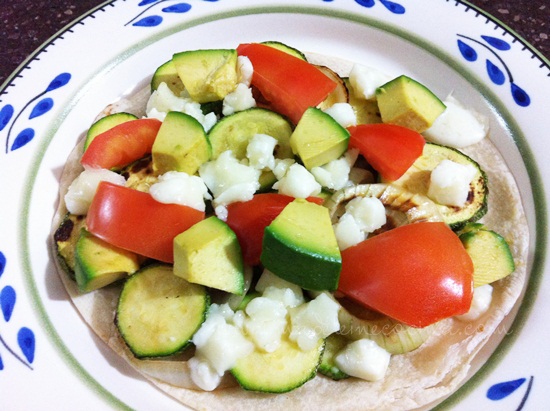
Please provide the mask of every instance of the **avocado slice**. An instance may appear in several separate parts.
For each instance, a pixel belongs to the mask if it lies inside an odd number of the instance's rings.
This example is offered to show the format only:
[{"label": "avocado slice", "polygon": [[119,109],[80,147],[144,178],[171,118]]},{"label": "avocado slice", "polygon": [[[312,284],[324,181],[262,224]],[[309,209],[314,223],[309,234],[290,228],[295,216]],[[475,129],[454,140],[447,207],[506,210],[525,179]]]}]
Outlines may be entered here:
[{"label": "avocado slice", "polygon": [[174,238],[174,274],[185,279],[190,282],[199,284],[231,293],[240,295],[244,293],[244,266],[239,242],[235,234],[227,224],[215,216],[211,216],[193,226]]},{"label": "avocado slice", "polygon": [[136,254],[116,247],[100,239],[89,232],[84,228],[82,228],[75,249],[75,276],[76,282],[81,292],[89,292],[103,287],[126,277],[135,272],[140,268],[138,258]]},{"label": "avocado slice", "polygon": [[265,230],[264,234],[261,261],[266,268],[278,276],[305,289],[312,290],[335,290],[338,284],[342,261],[340,253],[331,223],[328,209],[322,206],[303,199],[297,199],[287,205]]},{"label": "avocado slice", "polygon": [[152,152],[153,170],[159,174],[165,173],[169,171],[178,171],[185,172],[190,175],[195,174],[200,166],[205,162],[209,160],[211,155],[211,149],[209,141],[202,125],[194,118],[184,113],[178,112],[168,112],[160,128],[152,148]]},{"label": "avocado slice", "polygon": [[347,150],[349,139],[349,132],[328,114],[319,109],[314,107],[309,107],[305,112],[297,125],[290,138],[290,145],[294,154],[298,155],[306,168],[310,170],[315,167],[323,165],[340,157]]},{"label": "avocado slice", "polygon": [[234,90],[238,82],[237,63],[237,51],[234,49],[210,49],[206,50],[196,50],[180,52],[173,55],[172,60],[176,68],[178,74],[185,88],[189,93],[192,99],[200,103],[222,100],[225,96]]},{"label": "avocado slice", "polygon": [[418,132],[422,132],[429,128],[435,120],[446,108],[444,104],[436,95],[423,85],[415,80],[405,75],[402,75],[394,79],[379,87],[376,92],[376,96],[383,123],[388,123],[403,126]]}]

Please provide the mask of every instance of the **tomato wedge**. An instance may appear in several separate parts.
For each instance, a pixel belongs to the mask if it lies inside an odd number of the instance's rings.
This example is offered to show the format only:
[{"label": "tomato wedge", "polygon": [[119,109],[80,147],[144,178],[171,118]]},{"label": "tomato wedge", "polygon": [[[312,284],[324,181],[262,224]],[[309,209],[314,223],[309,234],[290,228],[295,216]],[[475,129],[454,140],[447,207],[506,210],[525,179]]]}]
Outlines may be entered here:
[{"label": "tomato wedge", "polygon": [[288,117],[296,125],[307,108],[316,106],[320,103],[335,89],[337,84],[312,64],[272,47],[257,43],[240,44],[237,49],[238,54],[249,58],[253,66],[252,85],[258,89],[262,95],[266,99],[273,110]]},{"label": "tomato wedge", "polygon": [[173,238],[204,218],[205,213],[192,208],[176,204],[166,204],[158,202],[149,194],[125,187],[106,182],[100,182],[87,215],[86,222],[90,232],[107,242],[121,248],[132,251],[138,254],[164,262],[173,263]]},{"label": "tomato wedge", "polygon": [[357,126],[352,126],[347,129],[350,133],[349,147],[357,148],[370,165],[386,180],[394,181],[403,175],[414,162],[422,154],[425,141],[422,135],[417,132],[401,126],[379,123],[381,124],[361,124]]},{"label": "tomato wedge", "polygon": [[156,119],[137,119],[122,123],[102,133],[95,137],[86,150],[81,158],[81,164],[87,166],[91,167],[111,169],[121,167],[139,159],[150,153],[155,139],[162,122]]},{"label": "tomato wedge", "polygon": [[[228,216],[226,221],[229,226],[235,233],[239,241],[243,255],[243,259],[246,264],[252,265],[256,265],[260,263],[260,257],[262,250],[262,245],[264,230],[281,212],[286,206],[296,198],[276,193],[261,193],[254,196],[250,201],[233,203],[227,206]],[[321,198],[311,197],[307,199],[318,204],[321,204],[323,200]]]},{"label": "tomato wedge", "polygon": [[394,319],[414,327],[424,327],[448,317],[465,313],[470,309],[473,290],[473,263],[458,237],[446,224],[437,222],[420,222],[399,227],[373,237],[342,251],[342,268],[339,285],[339,289],[343,294],[361,304],[378,311]]}]

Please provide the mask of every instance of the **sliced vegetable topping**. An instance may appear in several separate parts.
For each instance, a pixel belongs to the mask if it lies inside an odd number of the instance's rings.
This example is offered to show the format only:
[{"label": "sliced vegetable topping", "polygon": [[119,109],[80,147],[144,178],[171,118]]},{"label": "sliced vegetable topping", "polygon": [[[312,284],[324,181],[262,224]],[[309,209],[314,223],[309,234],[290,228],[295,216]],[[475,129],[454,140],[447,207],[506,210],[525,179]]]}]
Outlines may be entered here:
[{"label": "sliced vegetable topping", "polygon": [[348,128],[351,134],[349,143],[350,147],[357,148],[371,166],[386,180],[394,181],[403,175],[407,170],[422,153],[425,142],[424,138],[419,133],[401,126],[386,124],[362,124],[357,126],[353,126]]},{"label": "sliced vegetable topping", "polygon": [[249,58],[252,63],[254,71],[251,84],[256,87],[274,110],[288,117],[296,125],[307,107],[318,106],[336,87],[336,83],[314,66],[307,62],[270,46],[257,43],[240,44],[237,49],[238,54]]},{"label": "sliced vegetable topping", "polygon": [[121,248],[132,251],[138,254],[164,262],[173,262],[173,238],[204,218],[204,213],[193,208],[176,204],[166,204],[155,201],[150,194],[105,182],[101,182],[98,187],[96,194],[88,212],[87,219],[88,231],[107,242]]},{"label": "sliced vegetable topping", "polygon": [[342,269],[340,277],[339,290],[347,296],[364,305],[414,327],[425,327],[445,318],[467,312],[471,304],[473,288],[473,263],[457,236],[446,224],[438,222],[422,222],[402,226],[373,237],[357,245],[342,251]]},{"label": "sliced vegetable topping", "polygon": [[[294,197],[273,193],[262,193],[254,196],[252,200],[245,202],[238,202],[227,205],[228,212],[227,223],[236,234],[241,247],[245,264],[256,265],[260,263],[260,257],[262,250],[262,241],[264,233],[264,229],[275,219],[288,204],[294,200]],[[313,197],[307,200],[321,204],[323,199]]]},{"label": "sliced vegetable topping", "polygon": [[96,136],[89,145],[81,159],[81,164],[85,166],[108,169],[121,167],[139,159],[150,153],[155,139],[162,122],[156,119],[137,119],[122,123]]}]

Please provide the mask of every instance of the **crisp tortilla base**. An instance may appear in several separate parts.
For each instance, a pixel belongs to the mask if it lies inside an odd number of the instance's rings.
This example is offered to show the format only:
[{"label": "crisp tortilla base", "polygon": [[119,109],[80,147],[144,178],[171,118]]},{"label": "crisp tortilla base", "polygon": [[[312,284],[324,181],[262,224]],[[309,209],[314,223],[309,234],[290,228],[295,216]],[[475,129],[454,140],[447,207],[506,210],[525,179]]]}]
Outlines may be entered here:
[{"label": "crisp tortilla base", "polygon": [[[414,409],[432,404],[451,394],[465,381],[475,356],[494,333],[502,335],[505,331],[500,325],[505,316],[511,311],[522,292],[526,279],[526,267],[529,232],[516,183],[497,150],[489,140],[485,140],[467,150],[487,173],[490,193],[489,213],[482,220],[490,227],[494,227],[510,244],[517,268],[514,274],[494,284],[493,299],[490,310],[479,320],[472,322],[461,322],[455,319],[442,321],[434,335],[418,349],[410,353],[392,356],[388,372],[382,381],[368,382],[353,378],[342,381],[335,381],[320,375],[290,393],[273,395],[250,392],[241,389],[228,373],[221,386],[213,392],[205,392],[196,388],[191,381],[186,361],[141,361],[134,358],[119,335],[114,320],[120,287],[116,285],[83,295],[79,293],[74,282],[58,266],[58,271],[73,302],[83,318],[102,340],[163,391],[189,407],[199,410],[251,409],[258,410],[316,410],[329,407],[333,410],[393,410]],[[66,211],[63,197],[69,185],[82,170],[78,161],[83,148],[81,143],[73,152],[67,162],[60,183],[60,203],[51,228],[55,231]],[[132,112],[142,116],[148,91],[143,89],[135,96],[108,107],[103,114],[120,111]],[[351,63],[316,55],[307,55],[311,62],[327,65],[342,75],[349,73]]]}]

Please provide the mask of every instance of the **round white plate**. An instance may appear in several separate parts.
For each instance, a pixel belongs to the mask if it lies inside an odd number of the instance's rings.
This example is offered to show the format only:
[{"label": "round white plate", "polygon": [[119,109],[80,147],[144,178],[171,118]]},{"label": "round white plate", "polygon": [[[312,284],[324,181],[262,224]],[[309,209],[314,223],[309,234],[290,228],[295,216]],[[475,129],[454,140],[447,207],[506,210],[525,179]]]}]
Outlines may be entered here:
[{"label": "round white plate", "polygon": [[492,355],[493,346],[484,352],[478,365],[482,367],[468,383],[442,405],[443,409],[520,410],[545,408],[550,396],[544,381],[548,381],[550,358],[549,341],[550,284],[544,276],[547,245],[547,216],[549,164],[545,157],[550,119],[547,100],[550,93],[550,63],[506,27],[462,1],[436,0],[286,0],[253,2],[249,0],[118,0],[105,3],[51,39],[5,86],[0,97],[0,169],[3,185],[0,206],[0,367],[0,409],[94,409],[180,409],[184,408],[141,378],[107,348],[85,325],[69,300],[54,268],[48,245],[51,219],[57,204],[58,180],[66,157],[101,109],[149,80],[155,68],[170,58],[174,52],[187,49],[236,47],[241,42],[278,40],[303,50],[323,53],[370,65],[396,75],[405,73],[425,83],[441,97],[451,93],[491,118],[492,137],[511,168],[521,191],[533,239],[528,264],[530,276],[524,299],[509,332],[501,330],[503,341]]}]

